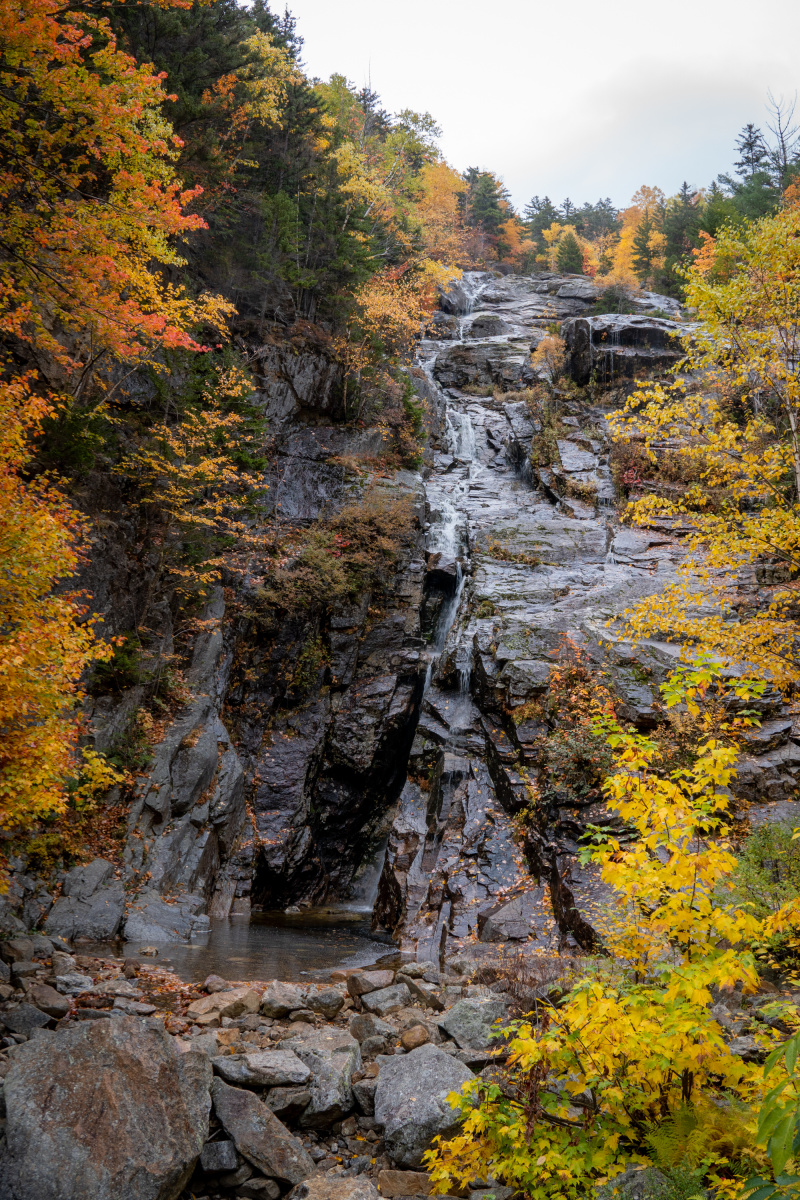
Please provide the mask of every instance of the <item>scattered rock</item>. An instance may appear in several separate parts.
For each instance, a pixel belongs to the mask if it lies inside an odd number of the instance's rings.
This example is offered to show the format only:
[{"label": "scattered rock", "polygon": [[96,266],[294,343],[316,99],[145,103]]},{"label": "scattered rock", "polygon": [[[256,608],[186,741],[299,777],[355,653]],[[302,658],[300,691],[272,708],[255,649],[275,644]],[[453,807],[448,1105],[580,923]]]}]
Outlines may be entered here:
[{"label": "scattered rock", "polygon": [[32,1004],[22,1003],[0,1014],[0,1020],[6,1028],[12,1032],[29,1037],[34,1029],[48,1026],[51,1022],[51,1017]]},{"label": "scattered rock", "polygon": [[305,1088],[295,1087],[274,1087],[267,1093],[266,1104],[282,1122],[293,1122],[299,1119],[311,1100],[311,1091]]},{"label": "scattered rock", "polygon": [[310,1070],[313,1075],[308,1085],[312,1098],[301,1119],[301,1128],[323,1128],[344,1116],[353,1108],[351,1081],[352,1073],[362,1065],[359,1044],[346,1032],[328,1028],[317,1031],[310,1029],[292,1039],[291,1048]]},{"label": "scattered rock", "polygon": [[241,987],[207,995],[192,1003],[187,1010],[187,1018],[191,1020],[197,1018],[211,1015],[234,1018],[246,1013],[253,1013],[258,1012],[260,999],[258,993],[254,989],[247,987]]},{"label": "scattered rock", "polygon": [[210,974],[203,983],[203,989],[209,994],[213,994],[230,989],[230,984],[218,975]]},{"label": "scattered rock", "polygon": [[402,982],[406,984],[413,999],[427,1008],[437,1011],[443,1011],[444,1005],[439,990],[434,984],[423,979],[407,977],[404,972],[402,976],[398,976],[398,983]]},{"label": "scattered rock", "polygon": [[492,1037],[492,1023],[506,1015],[507,1002],[500,999],[460,999],[438,1022],[440,1028],[455,1040],[460,1047],[476,1050],[487,1049],[494,1044]]},{"label": "scattered rock", "polygon": [[34,956],[34,946],[32,938],[22,937],[15,937],[0,942],[0,955],[6,963],[12,964],[18,961],[30,961]]},{"label": "scattered rock", "polygon": [[428,1030],[422,1025],[417,1025],[413,1026],[402,1034],[400,1039],[402,1047],[407,1051],[411,1051],[427,1043],[431,1040]]},{"label": "scattered rock", "polygon": [[363,1006],[369,1011],[382,1017],[396,1011],[409,1003],[411,996],[408,986],[404,983],[400,983],[361,995]]},{"label": "scattered rock", "polygon": [[432,1186],[430,1177],[427,1173],[406,1171],[384,1170],[378,1174],[378,1185],[381,1195],[385,1197],[418,1197],[430,1195]]},{"label": "scattered rock", "polygon": [[352,1016],[349,1023],[349,1030],[351,1034],[361,1044],[368,1038],[376,1037],[381,1038],[390,1038],[395,1036],[395,1030],[391,1025],[370,1013],[363,1013]]},{"label": "scattered rock", "polygon": [[304,1182],[290,1192],[286,1200],[380,1200],[379,1194],[372,1182],[362,1177],[337,1179],[329,1176],[320,1176]]},{"label": "scattered rock", "polygon": [[466,1066],[430,1043],[401,1056],[382,1060],[375,1097],[375,1119],[384,1126],[387,1152],[400,1167],[417,1167],[436,1134],[448,1135],[457,1129],[460,1119],[445,1099],[450,1092],[457,1091],[474,1076]]},{"label": "scattered rock", "polygon": [[70,1003],[64,996],[48,985],[42,983],[33,985],[28,992],[28,997],[33,1004],[51,1017],[58,1019],[66,1016],[70,1008]]},{"label": "scattered rock", "polygon": [[321,989],[310,989],[305,998],[305,1002],[310,1010],[323,1016],[328,1020],[333,1020],[344,1005],[344,997],[341,992],[334,988],[325,988]]},{"label": "scattered rock", "polygon": [[77,995],[94,989],[94,982],[91,977],[75,972],[70,974],[56,976],[56,987],[59,993],[67,995]]},{"label": "scattered rock", "polygon": [[354,1098],[359,1109],[365,1116],[370,1116],[374,1115],[375,1095],[378,1080],[377,1077],[368,1077],[352,1083],[352,1090]]},{"label": "scattered rock", "polygon": [[254,1086],[275,1087],[304,1084],[309,1080],[311,1073],[308,1067],[290,1050],[262,1050],[235,1056],[226,1055],[218,1056],[212,1059],[212,1064],[216,1073],[229,1083]]},{"label": "scattered rock", "polygon": [[296,1184],[313,1173],[314,1164],[299,1140],[289,1133],[269,1108],[250,1091],[230,1086],[220,1079],[214,1079],[211,1089],[215,1112],[228,1134],[232,1137],[238,1151],[260,1171],[283,1182]]},{"label": "scattered rock", "polygon": [[202,1150],[200,1158],[200,1165],[205,1172],[212,1173],[230,1172],[236,1170],[238,1162],[236,1148],[233,1141],[210,1141],[205,1144]]},{"label": "scattered rock", "polygon": [[357,997],[389,987],[394,982],[394,972],[387,970],[379,970],[377,971],[366,971],[350,975],[347,981],[347,987],[351,996]]},{"label": "scattered rock", "polygon": [[300,988],[293,985],[275,981],[265,990],[260,999],[260,1009],[265,1016],[273,1018],[281,1018],[287,1016],[293,1011],[302,1008],[304,1000],[303,993]]},{"label": "scattered rock", "polygon": [[174,1200],[186,1184],[208,1134],[210,1067],[204,1056],[189,1052],[181,1054],[161,1024],[121,1017],[117,1020],[70,1025],[46,1040],[30,1042],[14,1055],[4,1088],[7,1112],[6,1143],[0,1154],[0,1192],[6,1200],[158,1200]]}]

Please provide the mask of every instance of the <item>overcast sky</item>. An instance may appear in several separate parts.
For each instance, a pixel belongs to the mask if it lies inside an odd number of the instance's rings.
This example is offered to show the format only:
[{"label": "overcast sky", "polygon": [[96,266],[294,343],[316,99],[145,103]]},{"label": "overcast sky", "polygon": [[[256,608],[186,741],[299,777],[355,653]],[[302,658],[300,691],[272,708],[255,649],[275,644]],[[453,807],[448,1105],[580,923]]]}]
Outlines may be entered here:
[{"label": "overcast sky", "polygon": [[[764,124],[766,89],[792,97],[800,84],[800,0],[672,0],[658,5],[639,0],[423,0],[289,0],[304,42],[304,62],[312,77],[343,73],[359,87],[370,81],[390,112],[406,108],[430,112],[444,130],[440,145],[446,157],[459,171],[473,165],[501,174],[519,208],[534,194],[581,202],[608,195],[621,207],[642,183],[656,184],[672,195],[686,178],[692,186],[707,185],[719,172],[730,169],[734,139],[747,120]],[[272,0],[272,11],[281,11],[283,0]]]}]

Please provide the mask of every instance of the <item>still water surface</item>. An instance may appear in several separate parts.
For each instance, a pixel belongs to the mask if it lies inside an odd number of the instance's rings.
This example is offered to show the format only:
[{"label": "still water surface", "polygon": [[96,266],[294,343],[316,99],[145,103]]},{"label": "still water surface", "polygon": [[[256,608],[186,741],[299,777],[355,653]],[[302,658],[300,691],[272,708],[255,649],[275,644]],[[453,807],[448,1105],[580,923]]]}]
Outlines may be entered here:
[{"label": "still water surface", "polygon": [[324,978],[331,969],[342,966],[370,965],[393,951],[393,943],[378,941],[370,928],[370,914],[318,909],[294,914],[281,912],[255,913],[251,916],[214,921],[209,934],[192,940],[190,944],[158,944],[158,957],[142,956],[140,943],[126,943],[122,949],[115,947],[115,953],[140,958],[154,965],[171,966],[182,980],[193,982],[203,980],[212,973],[230,980],[271,980],[300,981],[305,979]]}]

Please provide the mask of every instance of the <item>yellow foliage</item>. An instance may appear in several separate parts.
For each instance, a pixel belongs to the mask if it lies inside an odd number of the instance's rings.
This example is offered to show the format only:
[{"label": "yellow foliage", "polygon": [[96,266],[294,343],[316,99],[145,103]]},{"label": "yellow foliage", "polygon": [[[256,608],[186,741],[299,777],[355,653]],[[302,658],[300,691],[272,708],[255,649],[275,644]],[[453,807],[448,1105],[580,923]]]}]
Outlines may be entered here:
[{"label": "yellow foliage", "polygon": [[45,480],[26,482],[22,476],[31,457],[28,439],[37,434],[52,407],[30,391],[30,376],[0,384],[0,824],[5,830],[28,826],[40,817],[63,810],[66,804],[65,779],[73,770],[78,728],[73,706],[80,696],[79,680],[88,662],[109,657],[111,648],[94,640],[91,624],[85,622],[80,598],[71,592],[54,594],[55,586],[74,574],[79,560],[80,522],[56,487]]},{"label": "yellow foliage", "polygon": [[[785,688],[800,678],[795,609],[798,591],[791,578],[800,572],[800,389],[795,357],[800,333],[800,210],[789,208],[749,226],[722,229],[687,275],[687,300],[700,322],[684,340],[686,370],[702,380],[698,391],[690,391],[683,382],[640,389],[611,421],[619,439],[641,438],[655,462],[654,446],[668,439],[694,475],[695,485],[673,500],[652,494],[629,506],[631,521],[645,526],[656,517],[678,517],[691,531],[687,544],[692,552],[679,583],[626,613],[629,634],[636,637],[659,633],[678,635],[692,654],[698,647],[770,678]],[[782,565],[783,582],[765,593],[757,611],[732,619],[738,569],[767,559]]]},{"label": "yellow foliage", "polygon": [[[666,1123],[675,1129],[689,1108],[693,1127],[703,1128],[703,1170],[726,1197],[741,1193],[744,1178],[764,1160],[755,1148],[756,1107],[767,1091],[761,1070],[733,1053],[709,1009],[712,988],[754,987],[757,979],[753,955],[741,946],[761,931],[761,922],[721,901],[734,861],[726,836],[727,789],[733,775],[735,751],[710,738],[699,744],[693,765],[664,777],[658,771],[658,746],[644,736],[627,733],[607,718],[596,720],[615,752],[615,769],[604,785],[608,810],[638,836],[628,844],[597,831],[595,848],[583,855],[597,862],[616,899],[603,928],[609,958],[587,973],[558,1006],[543,1004],[538,1022],[524,1021],[511,1029],[508,1064],[503,1084],[475,1080],[449,1099],[465,1119],[460,1133],[427,1155],[437,1194],[489,1175],[520,1190],[531,1200],[576,1200],[630,1164],[650,1162],[653,1131]],[[703,665],[669,682],[664,698],[695,708],[714,671]],[[733,1102],[746,1137],[722,1137],[712,1117],[714,1099]],[[780,1036],[767,1029],[755,1035],[766,1053]],[[742,682],[736,692],[744,699],[758,687]]]}]

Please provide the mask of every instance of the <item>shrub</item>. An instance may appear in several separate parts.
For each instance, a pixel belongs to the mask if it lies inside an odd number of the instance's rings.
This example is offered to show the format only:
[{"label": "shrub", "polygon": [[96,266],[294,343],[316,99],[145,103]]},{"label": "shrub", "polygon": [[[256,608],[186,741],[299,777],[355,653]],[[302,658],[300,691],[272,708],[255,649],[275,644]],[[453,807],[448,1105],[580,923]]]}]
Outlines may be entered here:
[{"label": "shrub", "polygon": [[273,570],[268,576],[258,594],[258,607],[298,612],[319,605],[330,611],[366,592],[381,592],[387,587],[399,558],[403,542],[410,536],[414,518],[411,500],[407,497],[390,498],[374,487],[367,491],[361,501],[347,506],[337,514],[298,534],[293,556],[286,565]]}]

